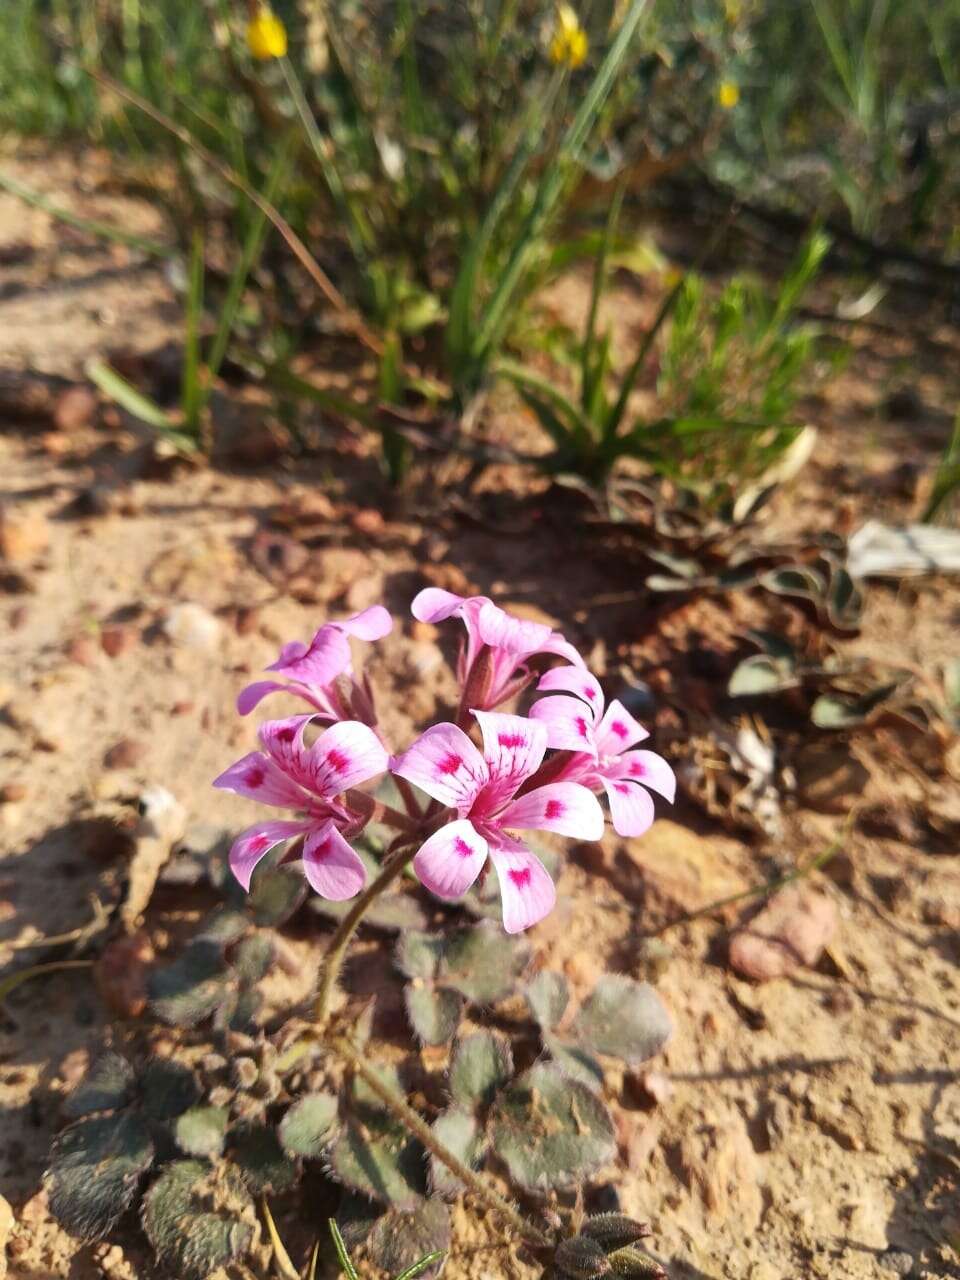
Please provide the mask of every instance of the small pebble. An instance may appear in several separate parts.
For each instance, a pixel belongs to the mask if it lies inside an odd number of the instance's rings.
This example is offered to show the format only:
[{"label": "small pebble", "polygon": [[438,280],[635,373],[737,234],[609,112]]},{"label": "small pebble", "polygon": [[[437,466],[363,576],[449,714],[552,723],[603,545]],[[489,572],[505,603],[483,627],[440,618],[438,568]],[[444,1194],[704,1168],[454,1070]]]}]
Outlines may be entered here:
[{"label": "small pebble", "polygon": [[131,768],[137,765],[144,757],[146,753],[145,745],[132,739],[124,738],[108,749],[104,756],[104,764],[106,768],[113,769]]}]

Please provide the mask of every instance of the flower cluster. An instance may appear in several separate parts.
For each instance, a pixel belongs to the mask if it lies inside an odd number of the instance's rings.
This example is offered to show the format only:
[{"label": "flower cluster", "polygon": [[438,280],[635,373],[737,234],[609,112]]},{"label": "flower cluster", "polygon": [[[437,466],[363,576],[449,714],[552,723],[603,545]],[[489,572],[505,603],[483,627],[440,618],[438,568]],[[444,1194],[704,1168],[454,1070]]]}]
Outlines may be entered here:
[{"label": "flower cluster", "polygon": [[[428,623],[458,617],[466,629],[456,669],[461,693],[456,722],[435,723],[395,756],[381,738],[371,686],[353,673],[350,637],[372,643],[390,633],[393,619],[380,605],[320,628],[309,644],[288,643],[269,670],[283,677],[254,682],[241,691],[236,707],[245,716],[267,696],[282,691],[308,704],[309,712],[260,724],[259,749],[246,755],[217,778],[214,785],[297,814],[293,819],[262,821],[239,836],[231,850],[229,865],[247,890],[256,866],[273,847],[288,843],[283,861],[301,860],[305,877],[316,892],[335,901],[353,897],[365,886],[365,867],[351,845],[375,812],[398,829],[398,845],[413,851],[413,869],[424,886],[443,901],[461,898],[484,873],[489,859],[499,883],[505,931],[515,933],[535,924],[553,908],[557,892],[548,871],[517,833],[539,830],[590,842],[602,838],[605,818],[597,795],[606,794],[613,827],[622,836],[640,836],[654,820],[652,791],[672,802],[675,791],[674,774],[664,759],[651,751],[634,749],[648,734],[618,700],[606,705],[602,689],[574,647],[550,627],[511,616],[485,597],[464,597],[429,588],[413,600],[413,616]],[[406,813],[380,807],[361,786],[389,772],[401,781]],[[529,664],[535,659],[561,661],[541,674],[534,693],[541,694],[525,716],[496,709],[530,689],[538,677]]]}]

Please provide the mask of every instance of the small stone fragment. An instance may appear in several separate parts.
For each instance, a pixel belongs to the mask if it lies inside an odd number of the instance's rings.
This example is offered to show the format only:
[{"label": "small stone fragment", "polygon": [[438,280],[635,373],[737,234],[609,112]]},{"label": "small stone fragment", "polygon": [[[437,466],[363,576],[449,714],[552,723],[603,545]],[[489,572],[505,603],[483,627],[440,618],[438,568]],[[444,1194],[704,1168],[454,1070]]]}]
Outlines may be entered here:
[{"label": "small stone fragment", "polygon": [[146,748],[144,744],[129,738],[122,738],[105,752],[104,759],[104,766],[109,769],[117,769],[132,768],[142,761],[146,753]]},{"label": "small stone fragment", "polygon": [[97,411],[98,403],[97,397],[92,388],[81,384],[66,388],[57,398],[53,410],[54,425],[61,431],[72,431],[87,425],[92,421]]},{"label": "small stone fragment", "polygon": [[163,631],[173,643],[186,647],[208,652],[213,651],[219,643],[222,629],[220,622],[210,611],[200,604],[188,602],[173,606],[163,624]]},{"label": "small stone fragment", "polygon": [[734,971],[760,982],[785,976],[803,965],[813,966],[833,936],[837,923],[836,907],[829,898],[805,886],[790,886],[774,896],[762,911],[732,936],[729,953],[730,962]]},{"label": "small stone fragment", "polygon": [[0,789],[0,804],[11,804],[18,803],[26,798],[28,793],[27,787],[21,783],[6,783]]},{"label": "small stone fragment", "polygon": [[31,561],[48,548],[49,541],[49,527],[46,518],[38,511],[21,508],[0,507],[0,557],[12,564],[23,564]]},{"label": "small stone fragment", "polygon": [[149,969],[155,958],[153,947],[147,934],[141,929],[131,935],[114,939],[105,947],[95,966],[95,978],[102,997],[113,1012],[124,1018],[138,1018],[145,1009],[148,999],[147,980]]},{"label": "small stone fragment", "polygon": [[136,628],[121,624],[107,626],[101,630],[100,637],[101,648],[110,658],[115,658],[135,647],[139,640],[139,633]]}]

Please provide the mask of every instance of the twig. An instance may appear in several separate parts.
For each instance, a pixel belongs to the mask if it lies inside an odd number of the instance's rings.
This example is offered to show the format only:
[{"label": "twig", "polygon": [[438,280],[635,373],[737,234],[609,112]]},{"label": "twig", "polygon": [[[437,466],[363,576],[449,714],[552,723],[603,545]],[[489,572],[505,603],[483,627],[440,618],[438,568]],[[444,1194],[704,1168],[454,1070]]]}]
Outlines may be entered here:
[{"label": "twig", "polygon": [[0,982],[0,1004],[2,1004],[13,991],[22,984],[34,978],[58,971],[83,968],[90,968],[94,965],[92,960],[66,960],[50,962],[29,967],[9,976]]},{"label": "twig", "polygon": [[840,852],[855,820],[856,809],[852,809],[841,831],[827,848],[804,866],[771,881],[763,883],[712,902],[691,912],[687,912],[643,936],[658,937],[675,928],[734,904],[754,897],[767,896],[823,867]]},{"label": "twig", "polygon": [[542,1231],[523,1217],[482,1177],[472,1170],[441,1144],[421,1116],[398,1094],[387,1084],[346,1036],[336,1036],[330,1046],[342,1056],[370,1089],[421,1143],[483,1202],[512,1226],[524,1239],[537,1246],[548,1246],[550,1242]]}]

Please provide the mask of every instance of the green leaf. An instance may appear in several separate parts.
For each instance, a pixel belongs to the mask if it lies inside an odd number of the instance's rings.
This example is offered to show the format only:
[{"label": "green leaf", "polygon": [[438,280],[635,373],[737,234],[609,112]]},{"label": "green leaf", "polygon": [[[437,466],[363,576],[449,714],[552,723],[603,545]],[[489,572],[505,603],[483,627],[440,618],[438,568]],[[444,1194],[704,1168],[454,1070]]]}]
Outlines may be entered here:
[{"label": "green leaf", "polygon": [[398,943],[396,953],[396,963],[401,972],[410,979],[431,980],[436,976],[445,945],[445,938],[442,934],[419,931],[410,931],[402,935]]},{"label": "green leaf", "polygon": [[[473,1114],[455,1106],[439,1114],[432,1127],[437,1139],[453,1155],[457,1157],[470,1168],[475,1168],[482,1157],[486,1144],[479,1122]],[[460,1181],[440,1160],[430,1155],[430,1186],[435,1195],[455,1196],[463,1189]]]},{"label": "green leaf", "polygon": [[[361,1080],[355,1080],[353,1088],[348,1121],[330,1152],[330,1168],[334,1176],[352,1190],[397,1208],[414,1209],[420,1202],[425,1190],[423,1148],[407,1132],[403,1125],[384,1109],[381,1101]],[[403,1095],[404,1091],[395,1068],[380,1070],[391,1087]]]},{"label": "green leaf", "polygon": [[607,974],[600,978],[594,990],[581,1008],[571,1029],[571,1036],[592,1051],[617,1057],[631,1065],[639,1065],[661,1051],[672,1033],[673,1026],[665,1006],[651,986],[622,975]]},{"label": "green leaf", "polygon": [[124,1106],[133,1097],[136,1081],[133,1069],[125,1058],[111,1050],[102,1054],[95,1060],[84,1078],[66,1099],[63,1108],[64,1113],[71,1118],[76,1118],[100,1111],[114,1110]]},{"label": "green leaf", "polygon": [[173,1119],[194,1105],[200,1097],[200,1089],[194,1072],[184,1064],[169,1059],[153,1058],[147,1064],[140,1079],[143,1112],[151,1119],[161,1121]]},{"label": "green leaf", "polygon": [[220,1107],[206,1106],[191,1109],[180,1115],[175,1124],[175,1137],[177,1144],[186,1155],[211,1158],[222,1154],[229,1116],[228,1109]]},{"label": "green leaf", "polygon": [[282,1193],[291,1189],[297,1182],[297,1168],[284,1152],[273,1128],[261,1123],[245,1122],[230,1130],[229,1143],[232,1157],[245,1183],[253,1194],[261,1195],[267,1192]]},{"label": "green leaf", "polygon": [[148,979],[148,989],[152,1010],[161,1020],[173,1026],[186,1028],[196,1026],[210,1016],[224,1000],[228,992],[227,971],[220,945],[211,939],[197,938],[189,944],[181,956],[169,966],[155,970]]},{"label": "green leaf", "polygon": [[371,1261],[382,1270],[400,1280],[430,1273],[435,1274],[436,1265],[450,1245],[451,1234],[448,1208],[441,1202],[433,1199],[406,1211],[392,1209],[378,1219],[367,1238],[366,1249]]},{"label": "green leaf", "polygon": [[636,1243],[652,1234],[649,1227],[622,1214],[612,1212],[592,1216],[586,1219],[580,1229],[580,1234],[598,1242],[605,1252],[609,1253]]},{"label": "green leaf", "polygon": [[239,944],[233,957],[233,967],[241,983],[252,985],[262,980],[268,972],[275,958],[275,947],[273,939],[268,932],[262,932],[245,939]]},{"label": "green leaf", "polygon": [[510,1044],[506,1038],[491,1031],[481,1031],[460,1039],[455,1047],[449,1071],[449,1086],[452,1099],[466,1110],[485,1108],[492,1104],[496,1094],[513,1076],[513,1059]]},{"label": "green leaf", "polygon": [[255,877],[249,894],[246,899],[246,906],[256,924],[263,927],[278,927],[292,917],[306,898],[308,887],[303,876],[297,872],[284,868],[267,871]]},{"label": "green leaf", "polygon": [[817,698],[811,709],[811,720],[819,728],[834,730],[850,729],[865,724],[900,687],[900,681],[894,681],[871,690],[861,695],[846,695],[834,692],[824,694]]},{"label": "green leaf", "polygon": [[554,1263],[559,1274],[571,1280],[591,1280],[608,1275],[611,1271],[611,1266],[606,1254],[597,1242],[587,1237],[578,1236],[562,1240],[556,1251]]},{"label": "green leaf", "polygon": [[569,1001],[569,987],[564,975],[553,971],[543,970],[527,984],[525,995],[533,1017],[542,1029],[551,1030],[559,1024],[567,1008]]},{"label": "green leaf", "polygon": [[344,1275],[350,1280],[359,1280],[359,1276],[350,1259],[346,1246],[335,1219],[331,1218],[327,1222],[334,1242],[334,1246]]},{"label": "green leaf", "polygon": [[282,1147],[289,1155],[309,1158],[319,1158],[329,1143],[338,1118],[338,1101],[331,1093],[321,1092],[300,1097],[288,1110],[281,1121],[278,1132]]},{"label": "green leaf", "polygon": [[448,1043],[456,1033],[463,1010],[464,999],[454,990],[419,984],[419,979],[404,988],[404,1002],[412,1028],[420,1041],[427,1045],[438,1045]]},{"label": "green leaf", "polygon": [[565,1075],[584,1084],[595,1091],[603,1085],[603,1068],[596,1058],[585,1048],[566,1037],[545,1031],[542,1034],[544,1045],[553,1060]]},{"label": "green leaf", "polygon": [[133,1202],[141,1177],[154,1160],[154,1146],[145,1123],[136,1115],[122,1114],[82,1119],[64,1130],[55,1141],[45,1181],[52,1214],[68,1233],[83,1240],[99,1239],[112,1229]]},{"label": "green leaf", "polygon": [[469,1000],[482,1004],[493,1003],[511,994],[530,957],[530,943],[504,934],[501,928],[485,922],[477,925],[453,929],[445,935],[443,950],[437,974],[437,983],[457,990]]},{"label": "green leaf", "polygon": [[[145,1196],[141,1217],[145,1232],[161,1263],[181,1280],[206,1280],[212,1273],[244,1256],[253,1242],[252,1203],[237,1178],[229,1171],[218,1179],[209,1166],[199,1161],[179,1161],[167,1166]],[[213,1199],[223,1211],[211,1212],[205,1207]]]},{"label": "green leaf", "polygon": [[103,392],[134,417],[153,427],[181,451],[188,454],[197,452],[196,442],[188,435],[176,428],[171,418],[151,399],[138,391],[109,365],[97,359],[91,359],[83,366],[87,377]]},{"label": "green leaf", "polygon": [[512,1181],[528,1192],[575,1187],[609,1161],[615,1153],[615,1137],[611,1116],[597,1095],[584,1085],[567,1077],[555,1063],[537,1063],[499,1095],[491,1116],[489,1132],[493,1149],[506,1166]]}]

